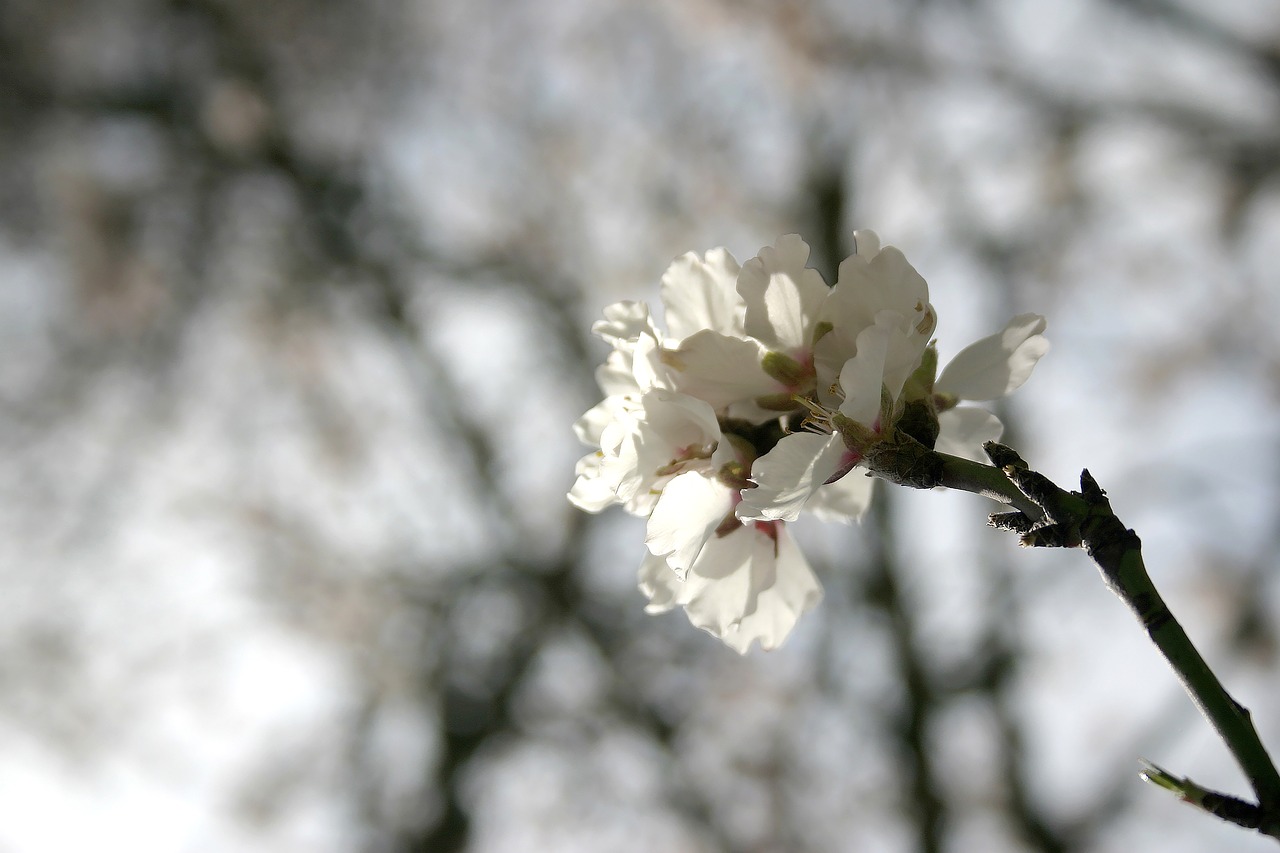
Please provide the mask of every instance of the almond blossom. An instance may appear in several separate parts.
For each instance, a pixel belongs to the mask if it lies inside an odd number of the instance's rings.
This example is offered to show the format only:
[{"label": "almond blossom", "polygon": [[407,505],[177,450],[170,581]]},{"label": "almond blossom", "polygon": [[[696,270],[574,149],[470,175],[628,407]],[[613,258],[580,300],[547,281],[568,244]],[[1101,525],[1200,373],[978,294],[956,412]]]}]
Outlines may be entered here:
[{"label": "almond blossom", "polygon": [[785,640],[802,614],[817,604],[822,589],[786,526],[805,510],[824,520],[852,523],[866,512],[874,480],[861,471],[869,447],[902,434],[945,453],[976,458],[982,441],[998,438],[1002,426],[992,413],[960,403],[995,399],[1020,387],[1047,349],[1044,318],[1030,314],[1014,317],[1005,329],[962,350],[939,376],[932,337],[937,321],[925,281],[896,248],[882,246],[873,231],[854,232],[856,251],[841,264],[833,287],[808,265],[809,246],[795,234],[783,237],[740,266],[726,249],[677,257],[661,280],[666,332],[656,324],[644,302],[611,304],[592,331],[613,348],[596,375],[605,398],[574,424],[579,439],[596,449],[579,461],[569,501],[591,513],[615,504],[647,520],[640,584],[652,613],[682,606],[691,622],[743,653],[755,642],[770,650]]}]

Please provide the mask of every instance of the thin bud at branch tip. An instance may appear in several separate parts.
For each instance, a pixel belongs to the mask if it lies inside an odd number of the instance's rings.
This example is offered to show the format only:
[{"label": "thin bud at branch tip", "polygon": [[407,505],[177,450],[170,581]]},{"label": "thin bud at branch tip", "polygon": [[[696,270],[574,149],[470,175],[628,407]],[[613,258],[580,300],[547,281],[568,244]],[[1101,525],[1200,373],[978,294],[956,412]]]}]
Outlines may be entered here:
[{"label": "thin bud at branch tip", "polygon": [[1183,794],[1181,782],[1166,770],[1145,759],[1140,759],[1141,769],[1140,776],[1142,780],[1180,795]]},{"label": "thin bud at branch tip", "polygon": [[1023,460],[1017,452],[1006,446],[993,441],[989,441],[983,444],[984,451],[995,466],[1002,469],[1013,468],[1025,469],[1029,468],[1028,464]]},{"label": "thin bud at branch tip", "polygon": [[1081,491],[1086,500],[1092,503],[1100,503],[1106,500],[1106,492],[1100,486],[1087,469],[1083,469],[1081,476]]},{"label": "thin bud at branch tip", "polygon": [[1009,512],[993,513],[988,516],[988,525],[994,528],[1020,533],[1029,533],[1038,522],[1019,510]]}]

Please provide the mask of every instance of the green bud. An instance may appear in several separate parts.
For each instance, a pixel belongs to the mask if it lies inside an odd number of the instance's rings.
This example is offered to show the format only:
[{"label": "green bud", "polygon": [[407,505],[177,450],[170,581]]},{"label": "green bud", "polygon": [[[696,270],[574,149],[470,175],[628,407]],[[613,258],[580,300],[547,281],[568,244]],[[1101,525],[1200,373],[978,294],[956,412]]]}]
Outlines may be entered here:
[{"label": "green bud", "polygon": [[761,361],[762,368],[768,375],[788,388],[802,393],[812,390],[815,377],[814,369],[781,352],[771,351],[764,356]]},{"label": "green bud", "polygon": [[907,380],[903,388],[902,398],[909,401],[922,399],[932,395],[937,372],[938,358],[936,346],[931,342],[923,352],[921,363]]},{"label": "green bud", "polygon": [[922,399],[907,401],[895,424],[896,429],[908,435],[929,449],[934,449],[939,432],[938,418],[933,408],[931,396]]},{"label": "green bud", "polygon": [[953,408],[958,404],[959,400],[956,395],[948,393],[935,393],[932,397],[934,407],[937,412],[946,411]]}]

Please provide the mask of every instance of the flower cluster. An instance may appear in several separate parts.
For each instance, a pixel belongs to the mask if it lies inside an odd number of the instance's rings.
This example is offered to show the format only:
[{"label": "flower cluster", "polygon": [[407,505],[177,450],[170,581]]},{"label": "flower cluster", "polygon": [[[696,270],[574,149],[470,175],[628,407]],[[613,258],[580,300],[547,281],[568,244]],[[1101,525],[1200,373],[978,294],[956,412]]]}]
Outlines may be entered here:
[{"label": "flower cluster", "polygon": [[806,510],[825,520],[853,523],[869,505],[874,479],[855,472],[875,444],[900,434],[941,452],[981,459],[981,444],[999,438],[1002,426],[992,413],[960,403],[995,399],[1021,386],[1047,348],[1042,316],[1018,315],[1000,332],[965,348],[939,375],[932,337],[937,323],[926,283],[897,248],[882,247],[873,231],[855,232],[856,252],[841,263],[834,287],[808,266],[809,246],[796,235],[786,235],[741,266],[724,248],[677,258],[661,280],[666,332],[659,329],[644,302],[622,302],[609,306],[592,330],[614,348],[596,374],[605,398],[575,423],[579,440],[598,449],[580,460],[569,499],[575,506],[594,513],[616,503],[647,520],[646,554],[638,581],[653,613],[681,605],[692,622],[743,653],[757,640],[764,649],[774,649],[821,596],[821,587],[785,525]]}]

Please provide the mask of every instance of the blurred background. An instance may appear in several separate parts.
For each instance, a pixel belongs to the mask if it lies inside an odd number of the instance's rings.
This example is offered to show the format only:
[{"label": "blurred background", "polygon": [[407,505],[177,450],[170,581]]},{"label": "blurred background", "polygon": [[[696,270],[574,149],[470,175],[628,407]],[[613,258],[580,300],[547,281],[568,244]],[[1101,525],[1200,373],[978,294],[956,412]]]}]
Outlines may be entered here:
[{"label": "blurred background", "polygon": [[828,278],[859,226],[900,247],[931,283],[943,360],[1023,310],[1047,314],[1053,350],[1000,416],[1030,462],[1068,487],[1087,465],[1141,536],[1156,583],[1274,750],[1279,750],[1280,282],[1280,4],[1276,0],[896,3],[696,0],[68,0],[0,2],[0,775],[0,851],[58,851],[122,845],[134,851],[1271,851],[1272,843],[1199,814],[1137,779],[1139,756],[1241,796],[1246,783],[1131,617],[1080,553],[1022,552],[983,523],[989,504],[970,494],[888,492],[860,528],[797,525],[827,593],[780,651],[739,657],[674,613],[646,617],[635,583],[644,525],[616,510],[586,517],[564,501],[580,454],[569,425],[599,398],[591,374],[606,348],[587,333],[604,304],[649,298],[673,256],[724,244],[742,261],[783,233],[801,232]]}]

